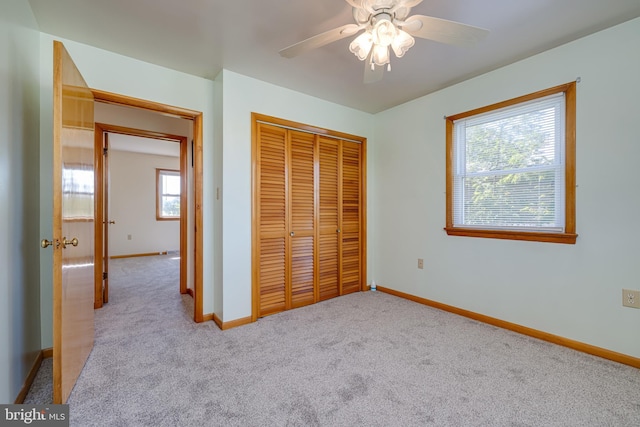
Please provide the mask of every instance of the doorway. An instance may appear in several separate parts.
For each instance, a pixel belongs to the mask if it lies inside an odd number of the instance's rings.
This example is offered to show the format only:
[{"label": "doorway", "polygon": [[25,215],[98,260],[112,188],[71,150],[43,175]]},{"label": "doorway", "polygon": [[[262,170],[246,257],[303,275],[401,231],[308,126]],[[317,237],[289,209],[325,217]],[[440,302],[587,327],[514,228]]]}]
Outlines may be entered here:
[{"label": "doorway", "polygon": [[[194,321],[199,323],[205,320],[203,314],[202,281],[202,113],[105,92],[92,90],[97,106],[119,107],[131,111],[144,112],[160,119],[165,118],[184,119],[189,122],[189,138],[171,133],[152,130],[141,130],[134,127],[111,125],[97,123],[95,136],[96,154],[96,172],[99,177],[105,169],[103,150],[104,142],[103,135],[128,135],[166,141],[180,142],[180,170],[182,187],[180,209],[180,292],[190,294],[194,301]],[[100,308],[107,301],[108,293],[108,259],[97,255],[103,253],[109,219],[105,215],[104,205],[98,205],[96,209],[96,241],[95,308]],[[103,203],[107,200],[102,193],[104,183],[100,182],[95,189],[102,194],[96,194],[97,203]]]},{"label": "doorway", "polygon": [[[188,202],[193,202],[192,172],[188,169],[187,158],[189,149],[186,136],[131,128],[95,122],[96,151],[103,155],[96,163],[98,172],[97,210],[103,213],[102,256],[102,291],[97,290],[95,305],[100,306],[100,294],[103,303],[107,303],[109,295],[109,259],[126,258],[167,254],[176,250],[180,255],[180,293],[193,295],[193,251],[188,250],[188,242],[193,242],[193,220],[189,213],[194,211]],[[100,105],[96,105],[96,117],[100,116]],[[163,185],[170,184],[174,189],[162,189]],[[125,230],[136,235],[132,241],[132,234],[124,235]]]}]

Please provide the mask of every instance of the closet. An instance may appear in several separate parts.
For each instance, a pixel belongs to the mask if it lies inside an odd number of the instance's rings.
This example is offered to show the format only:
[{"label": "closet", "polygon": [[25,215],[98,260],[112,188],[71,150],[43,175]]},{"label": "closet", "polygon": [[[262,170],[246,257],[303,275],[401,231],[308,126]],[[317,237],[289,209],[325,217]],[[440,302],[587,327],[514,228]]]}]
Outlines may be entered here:
[{"label": "closet", "polygon": [[365,169],[366,138],[316,128],[253,113],[252,182],[252,243],[253,319],[365,289],[366,254]]}]

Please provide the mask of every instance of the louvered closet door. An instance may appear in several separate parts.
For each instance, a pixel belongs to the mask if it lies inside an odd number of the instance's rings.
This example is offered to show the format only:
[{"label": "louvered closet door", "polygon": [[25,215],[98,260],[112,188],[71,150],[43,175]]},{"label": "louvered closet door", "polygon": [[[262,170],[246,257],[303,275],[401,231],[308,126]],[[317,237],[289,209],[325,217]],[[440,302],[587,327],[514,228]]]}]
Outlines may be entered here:
[{"label": "louvered closet door", "polygon": [[361,233],[361,181],[362,177],[361,162],[361,143],[342,141],[342,202],[341,247],[341,272],[342,294],[360,291],[362,274],[361,267],[361,246],[362,242]]},{"label": "louvered closet door", "polygon": [[286,254],[288,249],[287,232],[287,206],[286,147],[287,143],[286,130],[281,128],[264,124],[258,124],[257,173],[259,178],[257,186],[258,242],[259,262],[257,276],[259,292],[259,303],[258,316],[263,316],[285,310],[286,306],[285,286],[287,269]]},{"label": "louvered closet door", "polygon": [[309,133],[289,131],[289,161],[290,179],[289,183],[290,201],[289,223],[290,253],[290,265],[289,278],[290,288],[286,291],[291,300],[287,308],[294,308],[314,303],[315,263],[315,201],[314,144],[315,136]]},{"label": "louvered closet door", "polygon": [[340,253],[339,246],[340,202],[339,165],[340,141],[320,136],[318,141],[319,149],[319,230],[318,263],[319,300],[325,300],[340,295],[340,285],[339,262]]}]

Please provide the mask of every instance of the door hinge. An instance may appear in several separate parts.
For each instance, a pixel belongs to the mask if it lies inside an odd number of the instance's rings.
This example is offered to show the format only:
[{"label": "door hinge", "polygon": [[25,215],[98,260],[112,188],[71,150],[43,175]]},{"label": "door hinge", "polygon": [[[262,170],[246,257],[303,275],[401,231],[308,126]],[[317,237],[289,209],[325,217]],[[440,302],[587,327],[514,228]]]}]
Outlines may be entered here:
[{"label": "door hinge", "polygon": [[108,153],[108,148],[103,148],[103,155],[107,155]]},{"label": "door hinge", "polygon": [[108,274],[107,272],[103,272],[102,278],[103,280],[107,280],[108,278]]}]

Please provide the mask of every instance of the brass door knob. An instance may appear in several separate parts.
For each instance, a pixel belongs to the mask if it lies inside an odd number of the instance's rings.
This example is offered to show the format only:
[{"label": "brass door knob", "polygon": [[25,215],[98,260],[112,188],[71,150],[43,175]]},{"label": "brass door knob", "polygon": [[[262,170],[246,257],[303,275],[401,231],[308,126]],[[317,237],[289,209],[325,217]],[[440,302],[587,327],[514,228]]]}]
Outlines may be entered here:
[{"label": "brass door knob", "polygon": [[46,240],[48,239],[43,239],[41,242],[41,247],[43,248],[47,248],[49,246],[53,245],[54,242],[52,241]]},{"label": "brass door knob", "polygon": [[71,245],[75,247],[77,247],[79,242],[77,238],[74,238],[70,240],[67,240],[66,237],[63,237],[63,241],[62,244],[64,249],[65,247],[66,249],[67,245]]},{"label": "brass door knob", "polygon": [[107,223],[111,224],[115,224],[117,222],[115,220],[111,220]]},{"label": "brass door knob", "polygon": [[290,236],[292,237],[295,236],[295,232],[291,231],[293,232],[290,232]]}]

